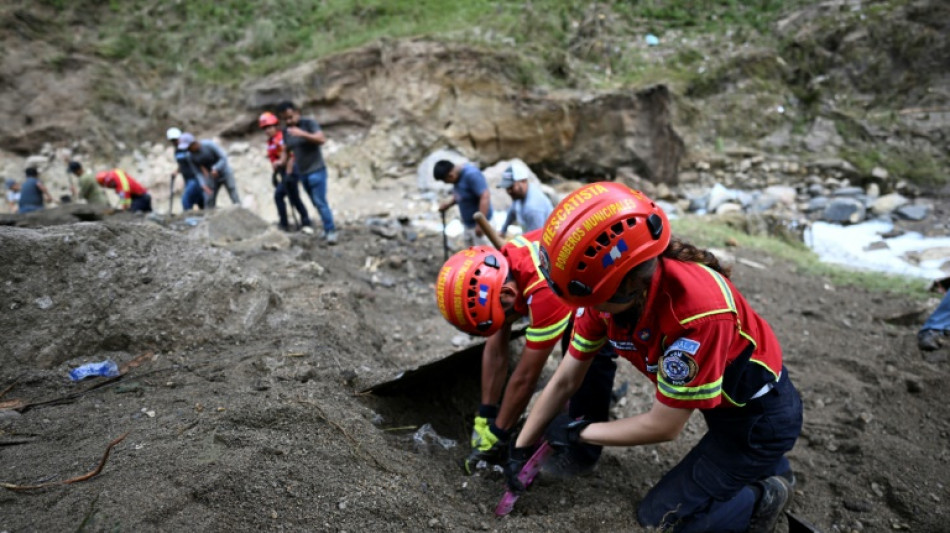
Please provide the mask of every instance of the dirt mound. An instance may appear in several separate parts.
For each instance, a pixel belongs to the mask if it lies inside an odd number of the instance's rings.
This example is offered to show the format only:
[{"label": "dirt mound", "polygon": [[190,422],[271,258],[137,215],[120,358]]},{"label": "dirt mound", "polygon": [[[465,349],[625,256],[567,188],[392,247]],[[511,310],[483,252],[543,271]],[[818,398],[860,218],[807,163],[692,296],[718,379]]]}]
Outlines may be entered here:
[{"label": "dirt mound", "polygon": [[[114,220],[32,229],[0,228],[0,293],[4,311],[0,315],[0,401],[55,401],[18,411],[0,408],[0,482],[27,484],[64,479],[93,469],[108,442],[128,431],[100,475],[88,481],[32,493],[0,492],[0,530],[157,530],[412,531],[573,531],[579,529],[634,532],[636,502],[705,432],[697,414],[676,443],[608,450],[594,474],[566,483],[542,479],[505,521],[490,514],[502,491],[502,480],[495,472],[463,477],[456,461],[464,455],[471,414],[478,404],[477,372],[437,374],[394,397],[363,396],[357,391],[454,352],[455,331],[445,324],[432,301],[432,282],[441,263],[441,236],[395,223],[381,233],[372,225],[345,225],[340,245],[329,247],[313,236],[290,234],[287,248],[209,246],[201,221],[170,219],[165,224]],[[921,308],[903,297],[836,287],[753,250],[736,249],[735,283],[771,322],[784,347],[787,366],[806,403],[805,432],[790,456],[799,484],[792,508],[827,530],[887,530],[940,531],[946,519],[947,480],[946,434],[950,427],[942,416],[948,374],[945,351],[922,359],[913,342],[917,321],[888,323]],[[109,385],[84,392],[89,384],[68,382],[65,371],[76,362],[112,357],[122,363],[148,350],[157,357]],[[630,416],[650,406],[650,385],[622,363],[615,383],[629,382],[630,390],[613,409],[614,416]],[[221,210],[221,220],[267,232],[242,212]],[[422,435],[426,423],[435,434]]]},{"label": "dirt mound", "polygon": [[259,323],[276,299],[267,281],[256,272],[244,270],[230,254],[195,244],[178,233],[150,223],[86,223],[37,229],[0,228],[0,254],[5,258],[0,267],[0,297],[4,302],[4,312],[0,314],[0,331],[4,331],[5,364],[34,365],[47,369],[70,359],[92,357],[103,351],[134,353],[155,349],[172,349],[221,338],[238,337]]}]

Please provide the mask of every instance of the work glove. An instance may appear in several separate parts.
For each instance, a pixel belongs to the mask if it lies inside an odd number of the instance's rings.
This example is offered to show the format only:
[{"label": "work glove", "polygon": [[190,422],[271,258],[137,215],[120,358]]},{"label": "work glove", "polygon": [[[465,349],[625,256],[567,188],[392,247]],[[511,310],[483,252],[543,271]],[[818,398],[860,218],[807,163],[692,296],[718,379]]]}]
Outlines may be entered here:
[{"label": "work glove", "polygon": [[481,461],[491,464],[499,464],[504,458],[507,447],[508,440],[507,436],[500,436],[491,428],[494,420],[481,416],[476,416],[471,437],[471,445],[472,449],[469,455],[463,462],[463,468],[469,476],[475,471],[477,464]]},{"label": "work glove", "polygon": [[571,447],[581,443],[580,438],[580,433],[592,422],[582,419],[573,419],[567,413],[562,413],[553,419],[546,429],[545,437],[549,444],[559,453]]},{"label": "work glove", "polygon": [[521,471],[537,449],[537,445],[522,447],[516,447],[516,439],[511,439],[510,446],[508,452],[508,459],[505,464],[504,471],[507,486],[510,491],[517,494],[523,493],[526,489],[522,482],[517,478]]}]

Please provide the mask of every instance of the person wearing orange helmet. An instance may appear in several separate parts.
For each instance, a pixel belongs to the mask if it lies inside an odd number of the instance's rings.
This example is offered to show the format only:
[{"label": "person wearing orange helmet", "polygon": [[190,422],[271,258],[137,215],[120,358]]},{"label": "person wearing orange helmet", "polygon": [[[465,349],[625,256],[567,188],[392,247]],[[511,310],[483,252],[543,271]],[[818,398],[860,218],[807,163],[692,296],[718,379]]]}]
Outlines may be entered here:
[{"label": "person wearing orange helmet", "polygon": [[[470,454],[462,461],[465,472],[471,474],[480,462],[500,464],[504,461],[511,432],[529,402],[547,358],[570,327],[571,309],[558,300],[545,282],[539,269],[538,241],[542,232],[536,230],[513,239],[499,250],[486,246],[476,246],[457,253],[447,260],[437,277],[436,296],[440,311],[446,320],[461,331],[474,335],[487,337],[482,358],[480,406],[474,420]],[[587,383],[571,400],[570,414],[597,420],[607,420],[616,365],[608,349],[602,357],[598,357]],[[579,446],[564,456],[558,473],[566,475],[591,469],[599,457],[601,448],[597,446]],[[512,323],[524,316],[530,317],[526,338],[519,361],[506,385],[509,362],[509,345]]]},{"label": "person wearing orange helmet", "polygon": [[111,170],[99,172],[96,176],[96,181],[101,187],[114,189],[119,197],[119,209],[134,212],[152,212],[151,197],[146,188],[121,169],[116,168]]},{"label": "person wearing orange helmet", "polygon": [[[695,409],[703,414],[709,430],[691,452],[650,490],[638,507],[638,523],[665,531],[771,531],[788,503],[794,478],[786,454],[793,447],[802,427],[802,402],[783,365],[781,348],[769,324],[757,314],[729,280],[729,273],[712,254],[673,237],[664,211],[640,192],[617,183],[593,183],[578,189],[560,202],[546,222],[539,246],[541,269],[553,291],[569,306],[577,308],[569,351],[535,405],[517,439],[513,441],[506,476],[510,489],[522,489],[516,476],[543,435],[554,448],[583,442],[607,446],[627,446],[662,442],[676,439]],[[608,343],[652,382],[656,393],[650,411],[628,418],[603,423],[557,416],[560,407],[581,382],[597,349]]]},{"label": "person wearing orange helmet", "polygon": [[300,198],[297,175],[286,171],[288,165],[292,167],[292,162],[287,159],[283,158],[284,151],[283,132],[278,128],[279,120],[272,112],[264,112],[259,116],[258,124],[267,136],[267,155],[272,167],[271,181],[275,188],[274,199],[278,213],[280,230],[289,231],[289,226],[285,198],[289,199],[292,209],[296,209],[300,214],[301,228],[310,228],[311,224],[307,210]]}]

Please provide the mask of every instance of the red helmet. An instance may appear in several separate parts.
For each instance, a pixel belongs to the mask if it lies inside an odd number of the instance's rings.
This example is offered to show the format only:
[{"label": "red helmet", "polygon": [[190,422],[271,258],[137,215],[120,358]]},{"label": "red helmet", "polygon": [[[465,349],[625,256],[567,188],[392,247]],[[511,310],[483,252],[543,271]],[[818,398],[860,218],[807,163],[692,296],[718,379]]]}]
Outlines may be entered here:
[{"label": "red helmet", "polygon": [[259,120],[259,127],[263,129],[269,126],[276,125],[279,123],[278,119],[273,113],[269,112],[265,112],[260,115]]},{"label": "red helmet", "polygon": [[102,171],[98,173],[97,173],[95,177],[96,181],[100,186],[104,186],[108,175],[108,171]]},{"label": "red helmet", "polygon": [[455,254],[446,261],[438,275],[436,295],[439,310],[447,321],[463,332],[480,336],[490,336],[501,328],[505,320],[505,312],[500,301],[500,291],[508,276],[509,270],[508,262],[500,252],[488,246],[476,246]]},{"label": "red helmet", "polygon": [[666,214],[655,203],[640,192],[615,182],[598,182],[581,187],[563,199],[554,210],[545,223],[540,244],[541,269],[553,291],[568,304],[575,307],[593,306],[604,303],[614,295],[623,279],[633,267],[659,255],[666,249],[671,237],[671,232]]}]

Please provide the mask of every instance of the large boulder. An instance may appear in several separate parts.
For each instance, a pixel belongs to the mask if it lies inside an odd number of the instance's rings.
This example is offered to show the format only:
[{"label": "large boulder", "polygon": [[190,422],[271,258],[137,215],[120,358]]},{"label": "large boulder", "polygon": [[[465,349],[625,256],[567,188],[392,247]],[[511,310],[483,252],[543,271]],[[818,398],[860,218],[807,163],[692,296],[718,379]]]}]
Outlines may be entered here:
[{"label": "large boulder", "polygon": [[332,135],[358,133],[370,139],[383,130],[388,144],[365,155],[375,158],[373,169],[385,169],[390,162],[416,166],[437,144],[455,149],[482,165],[505,159],[520,158],[533,167],[569,178],[614,176],[617,167],[632,167],[643,177],[656,182],[675,183],[685,144],[671,126],[672,98],[667,88],[661,85],[638,91],[618,91],[592,94],[578,91],[526,91],[517,83],[521,61],[517,56],[421,40],[376,43],[326,60],[312,61],[247,85],[246,113],[234,121],[228,133],[238,136],[253,130],[255,114],[287,98],[302,104],[306,114],[313,114]]}]

